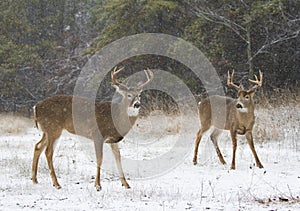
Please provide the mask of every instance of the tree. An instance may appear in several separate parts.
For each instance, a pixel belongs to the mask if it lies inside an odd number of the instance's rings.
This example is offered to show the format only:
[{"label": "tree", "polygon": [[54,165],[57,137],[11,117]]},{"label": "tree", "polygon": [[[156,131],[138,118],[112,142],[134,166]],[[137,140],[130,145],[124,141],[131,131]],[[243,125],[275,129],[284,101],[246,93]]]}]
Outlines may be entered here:
[{"label": "tree", "polygon": [[[300,7],[299,1],[291,0],[246,1],[234,0],[236,1],[220,0],[215,2],[199,1],[190,3],[192,9],[194,7],[194,13],[199,17],[198,21],[187,29],[191,31],[192,27],[199,28],[204,25],[213,26],[213,29],[201,30],[205,34],[210,34],[215,31],[220,33],[213,34],[214,40],[211,42],[220,50],[219,54],[223,56],[225,61],[230,61],[234,67],[239,63],[247,63],[249,77],[253,77],[254,69],[265,68],[270,68],[270,63],[266,65],[266,62],[261,59],[266,57],[267,54],[278,62],[279,58],[276,59],[277,52],[276,47],[283,45],[288,48],[293,46],[299,39],[299,17],[296,11],[299,11]],[[279,67],[273,64],[271,67],[274,70],[279,69]],[[234,49],[233,56],[230,51],[231,46]],[[283,56],[288,59],[288,53]],[[210,36],[208,35],[202,35],[201,37]]]},{"label": "tree", "polygon": [[130,0],[126,1],[116,0],[97,0],[95,6],[91,8],[90,12],[91,16],[89,24],[91,30],[97,32],[91,52],[94,52],[98,50],[109,43],[122,37],[140,33],[162,33],[174,35],[179,37],[183,35],[185,26],[189,23],[190,17],[188,13],[186,1],[156,0]]},{"label": "tree", "polygon": [[[44,94],[41,85],[45,80],[48,84],[54,82],[47,77],[52,74],[56,74],[59,69],[54,67],[59,65],[57,61],[65,59],[70,55],[77,46],[79,42],[78,29],[75,22],[79,0],[53,0],[49,1],[43,0],[21,1],[13,0],[3,0],[0,3],[0,75],[1,82],[0,87],[0,98],[7,108],[21,101],[25,104],[30,99],[31,104],[36,95],[38,97]],[[32,76],[30,83],[27,80]],[[43,85],[46,90],[47,85]]]}]

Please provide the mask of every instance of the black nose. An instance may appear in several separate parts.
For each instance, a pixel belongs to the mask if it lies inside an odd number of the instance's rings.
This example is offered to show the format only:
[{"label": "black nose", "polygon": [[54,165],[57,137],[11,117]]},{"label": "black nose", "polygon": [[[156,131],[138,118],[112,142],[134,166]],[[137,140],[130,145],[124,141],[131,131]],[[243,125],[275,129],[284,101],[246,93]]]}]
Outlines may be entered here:
[{"label": "black nose", "polygon": [[139,108],[140,106],[140,102],[136,102],[134,105],[134,108]]},{"label": "black nose", "polygon": [[237,103],[239,104],[236,104],[236,108],[240,109],[243,108],[241,104]]}]

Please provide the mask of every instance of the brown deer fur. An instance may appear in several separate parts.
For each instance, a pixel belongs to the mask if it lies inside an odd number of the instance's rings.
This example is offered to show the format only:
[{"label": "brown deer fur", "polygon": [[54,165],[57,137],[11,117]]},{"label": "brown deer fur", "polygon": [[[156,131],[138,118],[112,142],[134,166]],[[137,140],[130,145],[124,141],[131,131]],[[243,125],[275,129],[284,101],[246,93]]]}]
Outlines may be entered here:
[{"label": "brown deer fur", "polygon": [[[41,140],[35,146],[32,167],[32,181],[37,184],[37,175],[38,161],[41,153],[46,148],[45,152],[50,173],[53,182],[53,186],[57,188],[61,187],[57,180],[52,160],[55,142],[60,136],[64,129],[71,133],[86,137],[94,141],[97,161],[97,172],[95,182],[95,186],[97,190],[101,190],[100,179],[100,170],[102,162],[103,152],[103,143],[111,143],[111,147],[116,160],[117,165],[120,175],[122,185],[126,188],[130,188],[126,180],[122,169],[119,149],[117,145],[129,131],[138,117],[138,114],[130,116],[128,114],[128,108],[132,108],[139,109],[140,105],[139,97],[142,87],[153,79],[153,73],[149,70],[145,72],[149,81],[136,88],[129,88],[122,84],[116,81],[115,76],[120,70],[115,69],[112,78],[117,90],[122,96],[120,102],[97,102],[84,98],[72,96],[61,95],[50,97],[37,103],[35,107],[34,116],[36,124],[39,125],[43,133]],[[73,109],[75,104],[79,105],[80,111],[76,115],[83,118],[74,119]],[[93,106],[95,110],[94,115],[90,112]],[[96,120],[96,126],[93,122],[93,116]],[[73,122],[76,121],[76,129]],[[101,135],[98,134],[100,130]]]},{"label": "brown deer fur", "polygon": [[[210,129],[212,125],[214,127],[213,131],[210,136],[213,143],[220,161],[223,165],[226,163],[218,146],[217,138],[221,131],[219,130],[229,130],[231,135],[233,147],[233,153],[232,158],[231,169],[235,169],[235,157],[237,145],[237,134],[245,136],[256,161],[256,165],[260,168],[264,168],[260,161],[258,157],[254,146],[252,132],[255,120],[254,111],[254,101],[253,97],[256,89],[261,86],[262,80],[262,72],[261,75],[261,80],[251,81],[260,84],[252,88],[247,91],[244,90],[242,85],[238,86],[234,85],[230,79],[229,73],[228,76],[228,85],[232,86],[238,90],[237,100],[229,97],[217,96],[212,96],[203,100],[199,105],[198,110],[199,115],[201,123],[201,128],[198,132],[195,144],[193,163],[197,165],[197,159],[198,149],[203,133]],[[219,115],[212,115],[212,105],[215,110],[220,110],[224,109],[225,115],[226,115],[224,120],[220,119]],[[225,109],[221,107],[221,106],[225,106]]]}]

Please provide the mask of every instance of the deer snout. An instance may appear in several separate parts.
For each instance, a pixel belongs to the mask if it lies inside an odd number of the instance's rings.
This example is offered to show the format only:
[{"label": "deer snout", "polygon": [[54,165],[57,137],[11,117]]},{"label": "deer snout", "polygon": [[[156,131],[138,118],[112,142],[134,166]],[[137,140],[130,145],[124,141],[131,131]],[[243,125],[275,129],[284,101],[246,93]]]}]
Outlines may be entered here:
[{"label": "deer snout", "polygon": [[236,105],[237,110],[240,112],[244,113],[248,113],[248,108],[247,108],[240,102],[239,101]]},{"label": "deer snout", "polygon": [[237,109],[242,109],[243,107],[244,106],[240,103],[237,103],[236,106]]},{"label": "deer snout", "polygon": [[138,109],[138,107],[139,109],[141,105],[139,101],[138,101],[134,103],[134,108]]}]

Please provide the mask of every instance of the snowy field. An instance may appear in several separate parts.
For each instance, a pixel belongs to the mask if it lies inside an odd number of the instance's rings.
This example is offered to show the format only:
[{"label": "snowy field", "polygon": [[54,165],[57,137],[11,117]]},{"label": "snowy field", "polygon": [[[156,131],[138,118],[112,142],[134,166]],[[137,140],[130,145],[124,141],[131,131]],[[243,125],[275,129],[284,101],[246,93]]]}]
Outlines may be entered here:
[{"label": "snowy field", "polygon": [[[99,193],[94,189],[94,179],[96,171],[95,156],[92,141],[64,133],[56,147],[54,157],[55,169],[62,189],[58,190],[53,188],[44,153],[41,155],[38,171],[39,184],[33,185],[31,179],[31,167],[34,145],[41,137],[41,132],[33,127],[33,122],[17,117],[1,116],[0,137],[0,210],[116,210],[300,210],[300,145],[299,140],[300,130],[299,125],[300,109],[295,107],[291,108],[283,107],[271,112],[281,112],[281,117],[272,117],[268,110],[261,110],[257,122],[256,148],[259,157],[265,168],[261,170],[254,166],[254,160],[251,152],[243,137],[239,137],[236,161],[236,170],[230,170],[231,154],[232,150],[228,135],[225,131],[219,141],[220,148],[227,162],[226,167],[220,164],[211,142],[205,136],[200,145],[197,166],[192,165],[193,147],[196,131],[194,126],[189,130],[182,130],[183,124],[178,117],[168,117],[156,114],[151,117],[139,120],[138,125],[125,139],[120,145],[122,155],[124,159],[151,160],[171,151],[175,141],[188,141],[189,145],[182,148],[188,151],[187,155],[179,158],[173,153],[178,166],[171,166],[167,171],[150,178],[137,178],[136,172],[123,165],[124,172],[132,189],[123,189],[115,171],[114,160],[110,160],[111,154],[109,146],[105,147],[103,168],[101,181],[102,189]],[[153,166],[156,171],[160,168]],[[138,171],[138,167],[133,168]]]}]

